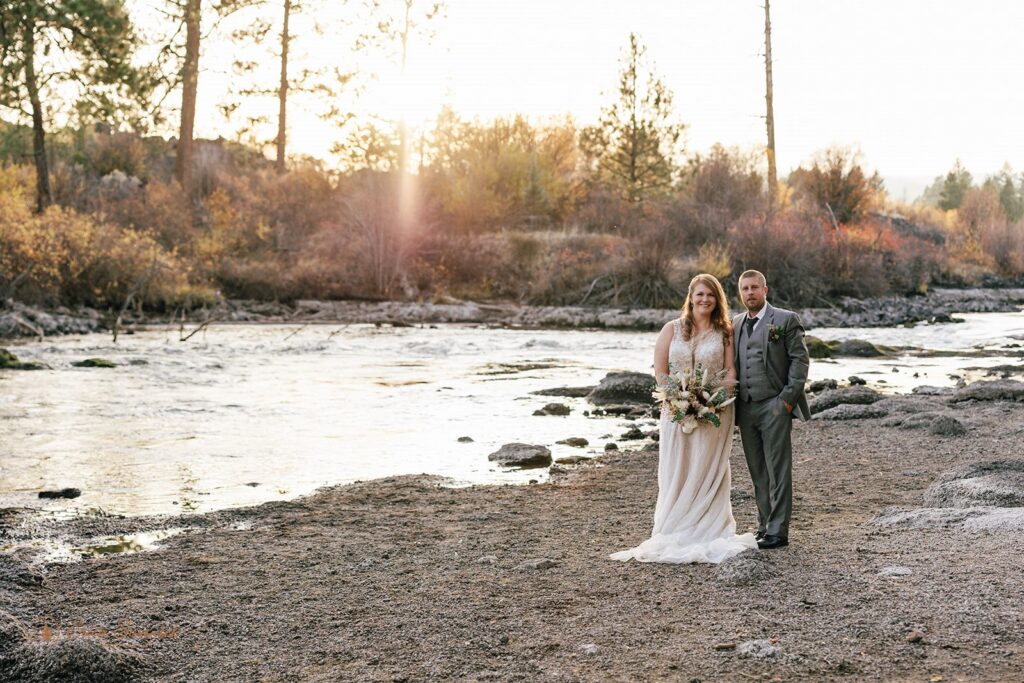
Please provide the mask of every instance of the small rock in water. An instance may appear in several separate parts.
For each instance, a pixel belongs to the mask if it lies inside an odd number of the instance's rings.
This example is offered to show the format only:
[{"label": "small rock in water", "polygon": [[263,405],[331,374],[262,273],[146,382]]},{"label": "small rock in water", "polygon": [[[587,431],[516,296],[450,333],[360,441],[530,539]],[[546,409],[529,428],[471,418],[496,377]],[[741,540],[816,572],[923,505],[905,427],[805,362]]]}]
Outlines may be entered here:
[{"label": "small rock in water", "polygon": [[544,416],[548,415],[557,416],[562,416],[570,414],[570,409],[567,405],[558,403],[548,403],[541,409],[534,411],[533,416]]},{"label": "small rock in water", "polygon": [[568,456],[556,459],[555,462],[561,465],[573,465],[590,460],[590,458],[586,456],[578,455],[574,455],[572,456]]},{"label": "small rock in water", "polygon": [[538,558],[525,561],[516,566],[516,570],[542,570],[552,568],[557,564],[554,560],[547,558]]},{"label": "small rock in water", "polygon": [[839,388],[836,380],[832,379],[828,379],[824,380],[820,380],[812,381],[807,388],[810,393],[818,393],[826,390]]},{"label": "small rock in water", "polygon": [[76,367],[91,368],[115,368],[119,366],[112,361],[100,358],[89,358],[80,361],[72,362],[72,365]]},{"label": "small rock in water", "polygon": [[530,392],[534,395],[549,396],[556,396],[572,398],[582,398],[587,396],[594,388],[592,385],[585,387],[561,387]]},{"label": "small rock in water", "polygon": [[643,439],[644,435],[642,431],[637,427],[633,426],[619,437],[625,440],[634,440]]},{"label": "small rock in water", "polygon": [[254,482],[248,482],[244,485],[251,487],[256,487],[260,485],[260,483],[258,482],[252,481]]},{"label": "small rock in water", "polygon": [[21,361],[12,353],[6,349],[0,347],[0,369],[27,370],[32,370],[51,369],[45,364],[33,361]]},{"label": "small rock in water", "polygon": [[49,499],[66,498],[70,499],[79,497],[81,493],[80,489],[70,487],[65,489],[40,491],[38,494],[38,498]]},{"label": "small rock in water", "polygon": [[888,566],[882,568],[878,573],[879,576],[890,577],[899,577],[912,575],[914,573],[910,568],[901,566]]},{"label": "small rock in water", "polygon": [[611,442],[605,444],[605,451],[615,451],[619,450],[617,444]]},{"label": "small rock in water", "polygon": [[600,648],[596,644],[592,643],[587,643],[579,646],[578,650],[584,654],[589,655],[594,655],[600,652]]},{"label": "small rock in water", "polygon": [[772,657],[780,652],[781,648],[773,644],[770,640],[764,639],[751,640],[740,643],[737,648],[737,652],[740,656],[761,659]]},{"label": "small rock in water", "polygon": [[462,436],[457,439],[457,442],[462,443],[469,443],[474,442],[474,438],[473,440],[472,437],[466,436]]},{"label": "small rock in water", "polygon": [[852,386],[862,386],[866,385],[866,380],[857,376],[850,376],[848,379],[849,384]]},{"label": "small rock in water", "polygon": [[574,447],[586,447],[589,443],[587,439],[580,437],[572,437],[555,442],[558,444],[566,445]]}]

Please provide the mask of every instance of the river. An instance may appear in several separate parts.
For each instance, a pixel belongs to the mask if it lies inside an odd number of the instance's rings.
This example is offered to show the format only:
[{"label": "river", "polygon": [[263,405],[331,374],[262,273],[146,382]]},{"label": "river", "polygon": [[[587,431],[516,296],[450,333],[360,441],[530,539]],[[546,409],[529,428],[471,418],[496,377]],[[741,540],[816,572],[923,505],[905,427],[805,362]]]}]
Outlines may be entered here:
[{"label": "river", "polygon": [[[181,342],[177,328],[154,328],[112,341],[109,335],[64,336],[10,347],[23,359],[47,362],[54,370],[30,372],[0,371],[0,507],[32,507],[62,515],[104,513],[129,515],[202,511],[295,497],[322,486],[399,474],[430,473],[451,477],[453,485],[491,482],[520,483],[545,479],[545,470],[504,471],[489,463],[486,456],[506,442],[544,443],[556,457],[573,454],[598,455],[632,424],[624,419],[586,417],[586,400],[534,396],[529,392],[552,387],[593,385],[612,370],[650,371],[654,333],[594,330],[518,330],[453,324],[410,327],[359,325],[214,325]],[[916,385],[953,386],[958,376],[971,380],[985,377],[984,370],[965,372],[965,367],[1020,364],[1024,335],[1024,313],[961,314],[964,323],[892,328],[810,330],[823,340],[866,339],[875,343],[944,352],[938,355],[909,353],[878,359],[812,361],[811,379],[861,377],[880,391],[909,391]],[[83,494],[72,500],[39,500],[38,490],[76,486]],[[532,411],[554,400],[571,406],[570,415],[535,417]],[[107,358],[119,364],[115,369],[76,368],[71,362],[91,357]],[[591,445],[583,449],[555,444],[566,437],[584,437]],[[641,427],[654,428],[654,420],[640,420]]]}]

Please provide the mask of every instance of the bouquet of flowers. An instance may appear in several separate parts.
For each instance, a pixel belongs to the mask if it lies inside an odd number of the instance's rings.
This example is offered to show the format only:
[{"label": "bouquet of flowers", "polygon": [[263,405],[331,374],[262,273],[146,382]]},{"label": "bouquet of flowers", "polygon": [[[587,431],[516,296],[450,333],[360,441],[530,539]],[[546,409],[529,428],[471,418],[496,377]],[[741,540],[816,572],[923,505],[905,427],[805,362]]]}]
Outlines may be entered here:
[{"label": "bouquet of flowers", "polygon": [[698,364],[688,372],[669,373],[664,383],[653,392],[653,396],[661,405],[663,410],[669,410],[673,421],[681,424],[684,433],[690,434],[701,423],[708,423],[717,427],[721,426],[720,414],[724,408],[734,402],[735,398],[722,382],[727,371],[711,373]]}]

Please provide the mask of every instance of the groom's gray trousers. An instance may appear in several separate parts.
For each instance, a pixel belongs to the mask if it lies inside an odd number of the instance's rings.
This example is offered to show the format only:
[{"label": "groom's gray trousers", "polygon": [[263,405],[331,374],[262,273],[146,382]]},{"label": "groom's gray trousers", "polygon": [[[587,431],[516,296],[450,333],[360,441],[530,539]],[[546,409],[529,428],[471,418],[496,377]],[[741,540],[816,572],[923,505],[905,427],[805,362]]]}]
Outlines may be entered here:
[{"label": "groom's gray trousers", "polygon": [[740,430],[744,452],[755,490],[755,498],[758,511],[758,528],[767,534],[787,538],[792,510],[792,453],[791,440],[792,418],[778,395],[761,400],[746,400],[736,398],[736,420]]}]

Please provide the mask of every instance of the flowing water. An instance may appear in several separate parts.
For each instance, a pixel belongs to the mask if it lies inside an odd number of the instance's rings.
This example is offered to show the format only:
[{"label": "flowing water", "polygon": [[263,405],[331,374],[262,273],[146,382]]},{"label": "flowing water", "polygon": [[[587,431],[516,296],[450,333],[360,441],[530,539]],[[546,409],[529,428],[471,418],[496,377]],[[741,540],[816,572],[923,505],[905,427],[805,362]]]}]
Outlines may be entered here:
[{"label": "flowing water", "polygon": [[[29,372],[0,371],[0,507],[33,507],[64,515],[101,512],[130,515],[208,510],[294,497],[322,486],[399,474],[430,473],[452,477],[454,484],[544,480],[545,470],[507,471],[491,465],[486,456],[508,441],[544,444],[557,456],[599,454],[633,424],[653,430],[655,421],[586,417],[586,400],[530,395],[541,388],[594,385],[610,370],[650,371],[655,332],[490,329],[471,325],[409,327],[213,325],[182,342],[177,329],[159,328],[120,337],[115,345],[108,334],[58,338],[11,347],[22,359],[46,362],[53,370]],[[815,329],[810,333],[827,340],[853,338],[947,352],[936,356],[900,355],[895,357],[812,362],[811,379],[861,377],[882,391],[907,391],[919,384],[952,386],[960,375],[970,380],[985,376],[984,371],[963,372],[966,367],[1022,363],[1024,313],[963,315],[964,324],[919,325],[913,328]],[[39,490],[78,487],[83,495],[74,499],[40,500]],[[568,417],[532,416],[533,411],[552,401],[571,406]],[[108,358],[120,365],[113,369],[72,367],[71,362],[91,357]],[[568,437],[585,437],[591,445],[581,449],[554,443]]]}]

